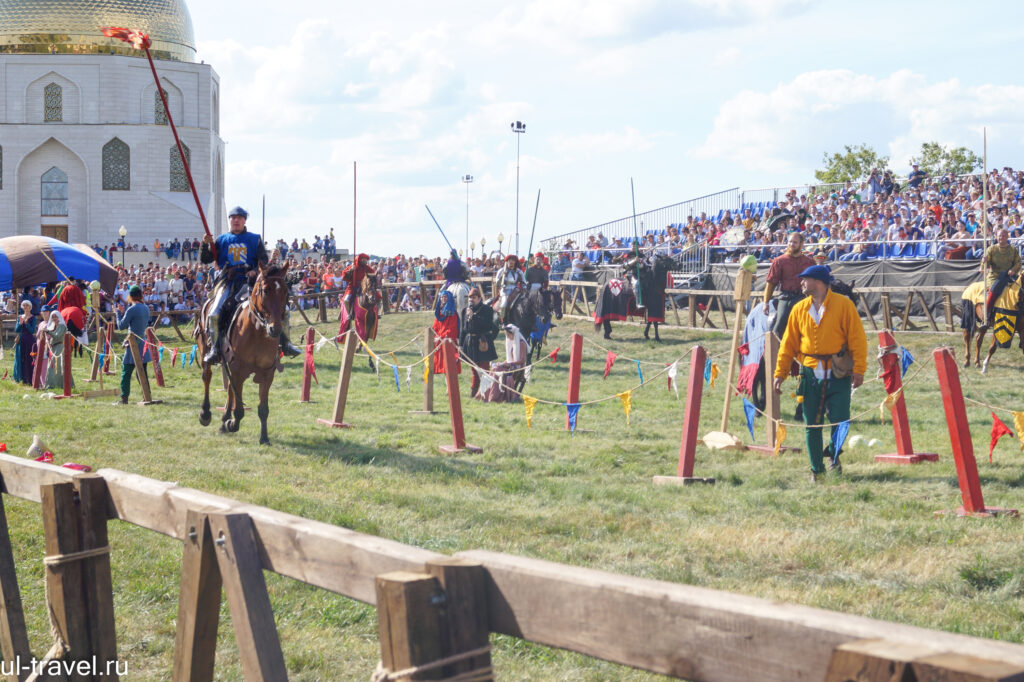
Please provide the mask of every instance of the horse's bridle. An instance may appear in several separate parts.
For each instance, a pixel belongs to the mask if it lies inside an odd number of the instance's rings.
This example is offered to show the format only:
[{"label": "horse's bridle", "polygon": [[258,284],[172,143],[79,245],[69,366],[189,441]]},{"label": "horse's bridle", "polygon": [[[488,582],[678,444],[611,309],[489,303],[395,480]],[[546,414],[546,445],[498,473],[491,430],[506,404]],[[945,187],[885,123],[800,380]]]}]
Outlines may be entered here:
[{"label": "horse's bridle", "polygon": [[[272,337],[272,325],[265,315],[256,309],[255,305],[252,302],[252,295],[247,302],[247,312],[256,327],[263,330],[267,335]],[[286,285],[284,275],[266,278],[263,278],[257,281],[257,285],[261,283],[265,286],[266,281],[276,280]],[[256,287],[254,285],[254,295]]]}]

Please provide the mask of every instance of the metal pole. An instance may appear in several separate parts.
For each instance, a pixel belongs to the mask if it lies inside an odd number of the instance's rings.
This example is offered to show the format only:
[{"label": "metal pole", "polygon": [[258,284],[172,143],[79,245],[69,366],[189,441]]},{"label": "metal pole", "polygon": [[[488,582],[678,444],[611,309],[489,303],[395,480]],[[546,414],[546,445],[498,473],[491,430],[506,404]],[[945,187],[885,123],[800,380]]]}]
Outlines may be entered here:
[{"label": "metal pole", "polygon": [[516,250],[515,248],[516,254],[518,257],[519,243],[519,197],[520,175],[520,134],[516,132],[517,146],[517,166],[516,189]]},{"label": "metal pole", "polygon": [[262,197],[262,208],[261,237],[265,245],[266,240],[265,239],[265,193]]},{"label": "metal pole", "polygon": [[356,241],[356,182],[357,166],[355,160],[353,163],[353,250],[352,252],[353,264],[357,256]]}]

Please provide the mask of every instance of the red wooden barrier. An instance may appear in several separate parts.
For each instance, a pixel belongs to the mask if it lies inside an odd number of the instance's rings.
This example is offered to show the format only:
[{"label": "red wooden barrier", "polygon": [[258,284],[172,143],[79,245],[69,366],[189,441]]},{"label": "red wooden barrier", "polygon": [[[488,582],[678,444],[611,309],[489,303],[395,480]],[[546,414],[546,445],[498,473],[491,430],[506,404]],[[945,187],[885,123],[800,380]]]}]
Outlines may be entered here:
[{"label": "red wooden barrier", "polygon": [[[569,370],[567,403],[572,404],[579,402],[579,394],[581,370],[582,349],[583,337],[578,333],[573,333],[571,340],[570,365]],[[571,430],[568,413],[567,412],[565,430]],[[577,430],[579,425],[577,413]]]},{"label": "red wooden barrier", "polygon": [[654,483],[660,485],[666,484],[715,483],[715,478],[693,478],[696,442],[698,435],[706,359],[706,350],[698,345],[691,351],[690,366],[684,419],[678,465],[677,476],[654,476]]},{"label": "red wooden barrier", "polygon": [[902,386],[900,359],[896,351],[898,347],[894,338],[888,330],[881,330],[879,334],[879,339],[883,377],[886,392],[890,395],[899,392],[898,397],[890,407],[897,449],[897,453],[881,454],[875,456],[874,461],[901,464],[912,464],[924,461],[936,462],[939,458],[938,453],[914,453],[905,400],[901,390]]},{"label": "red wooden barrier", "polygon": [[482,448],[466,443],[465,439],[463,419],[461,409],[461,401],[457,370],[457,353],[454,341],[449,339],[442,339],[441,343],[444,356],[445,372],[445,378],[448,395],[449,407],[454,445],[440,445],[440,451],[447,454],[453,454],[464,450],[471,452],[482,452]]},{"label": "red wooden barrier", "polygon": [[[312,377],[312,373],[308,362],[304,362],[303,377],[301,391],[300,402],[310,402],[310,396]],[[311,352],[315,331],[313,327],[308,327],[305,333],[303,349],[304,353],[304,358]]]},{"label": "red wooden barrier", "polygon": [[948,348],[939,348],[933,353],[939,380],[963,504],[956,512],[960,516],[970,515],[987,517],[1002,514],[1016,516],[1018,510],[988,507],[984,504],[962,392],[956,360]]},{"label": "red wooden barrier", "polygon": [[155,333],[152,328],[147,328],[146,333],[146,340],[149,346],[151,357],[151,362],[154,370],[157,386],[163,388],[165,384],[159,357],[159,342],[156,337]]},{"label": "red wooden barrier", "polygon": [[73,345],[76,341],[70,333],[66,333],[64,341],[63,348],[63,394],[59,396],[55,396],[54,399],[60,399],[73,397],[71,392],[72,388],[72,380],[71,365],[73,350]]}]

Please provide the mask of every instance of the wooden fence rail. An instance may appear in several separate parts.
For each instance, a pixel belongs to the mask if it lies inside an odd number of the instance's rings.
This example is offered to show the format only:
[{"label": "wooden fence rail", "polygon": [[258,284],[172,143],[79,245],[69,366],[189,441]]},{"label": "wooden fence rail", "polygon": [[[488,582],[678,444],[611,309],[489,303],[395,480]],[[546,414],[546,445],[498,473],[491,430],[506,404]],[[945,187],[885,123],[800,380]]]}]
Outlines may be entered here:
[{"label": "wooden fence rail", "polygon": [[[65,652],[115,657],[105,520],[118,519],[183,541],[182,578],[173,680],[212,680],[221,583],[232,614],[243,672],[247,680],[286,680],[279,642],[261,572],[267,570],[377,606],[383,663],[389,670],[446,660],[445,668],[425,671],[414,680],[475,671],[480,679],[491,679],[487,633],[501,633],[645,670],[697,681],[800,680],[1024,680],[1024,646],[930,630],[712,590],[626,576],[486,551],[467,551],[453,557],[109,468],[88,474],[0,454],[2,493],[45,504],[48,555],[77,568],[78,572],[55,571],[50,596],[60,587],[59,623],[80,624],[66,631]],[[3,597],[0,634],[5,657],[26,653],[27,644],[10,543],[0,505],[0,593]],[[905,668],[917,676],[891,675]]]}]

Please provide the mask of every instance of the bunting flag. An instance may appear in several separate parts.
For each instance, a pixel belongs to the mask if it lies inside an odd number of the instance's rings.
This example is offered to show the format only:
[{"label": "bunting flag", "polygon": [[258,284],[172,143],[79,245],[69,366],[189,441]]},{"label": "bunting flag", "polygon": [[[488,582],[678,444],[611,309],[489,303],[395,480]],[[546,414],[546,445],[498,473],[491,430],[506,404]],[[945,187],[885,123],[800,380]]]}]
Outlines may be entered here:
[{"label": "bunting flag", "polygon": [[580,407],[580,403],[566,403],[567,413],[570,428],[572,433],[574,434],[576,427],[578,414]]},{"label": "bunting flag", "polygon": [[158,347],[158,362],[162,364],[163,360],[164,349],[164,345],[160,344]]},{"label": "bunting flag", "polygon": [[880,418],[883,422],[884,420],[886,409],[891,410],[902,393],[902,388],[901,388],[889,394],[879,406],[880,414]]},{"label": "bunting flag", "polygon": [[184,352],[181,354],[182,364],[182,370],[186,369],[188,357],[188,353]]},{"label": "bunting flag", "polygon": [[741,345],[737,347],[737,352],[742,358],[750,354],[749,342]]},{"label": "bunting flag", "polygon": [[1014,424],[1017,431],[1017,435],[1020,442],[1020,449],[1024,451],[1024,412],[1013,412]]},{"label": "bunting flag", "polygon": [[312,344],[306,345],[305,362],[305,368],[316,382],[318,386],[319,384],[318,378],[315,369],[315,363],[313,353],[313,348]]},{"label": "bunting flag", "polygon": [[559,350],[560,352],[560,347],[556,347],[547,357],[550,358],[553,363],[557,362],[557,357]]},{"label": "bunting flag", "polygon": [[612,368],[617,357],[616,353],[608,351],[606,356],[606,360],[603,375],[603,379],[606,379],[609,373]]},{"label": "bunting flag", "polygon": [[397,359],[393,351],[389,355],[391,359],[391,365],[397,369],[398,363],[397,364]]},{"label": "bunting flag", "polygon": [[750,432],[751,438],[754,438],[754,422],[756,414],[756,406],[745,397],[742,398],[748,431]]},{"label": "bunting flag", "polygon": [[98,356],[98,367],[103,369],[106,354],[101,352]]},{"label": "bunting flag", "polygon": [[399,371],[397,365],[392,366],[393,371],[394,379],[396,387],[396,391],[400,393],[400,386]]},{"label": "bunting flag", "polygon": [[901,377],[904,377],[908,369],[915,361],[913,355],[904,347],[900,346],[901,358]]},{"label": "bunting flag", "polygon": [[706,386],[711,380],[712,364],[713,364],[710,358],[708,358],[705,363],[704,374],[704,378]]},{"label": "bunting flag", "polygon": [[636,360],[636,366],[641,386],[643,385],[644,381],[644,379],[642,371],[641,364],[639,360]]},{"label": "bunting flag", "polygon": [[776,443],[775,441],[773,456],[778,457],[786,437],[786,427],[780,420],[777,425]]},{"label": "bunting flag", "polygon": [[429,354],[425,359],[424,363],[423,382],[427,383],[428,379],[431,369],[431,357]]},{"label": "bunting flag", "polygon": [[410,366],[406,368],[407,372],[406,373],[406,380],[405,382],[407,386],[411,386],[411,378],[412,366]]},{"label": "bunting flag", "polygon": [[712,362],[710,370],[710,384],[712,388],[714,388],[716,380],[720,373],[720,370],[717,364],[713,363]]},{"label": "bunting flag", "polygon": [[[535,407],[538,401],[538,399],[529,396],[523,395],[523,399],[527,424],[528,428],[532,428],[532,420]],[[481,393],[483,389],[481,385]]]},{"label": "bunting flag", "polygon": [[831,440],[831,445],[834,460],[840,454],[848,434],[850,425],[849,420],[847,420],[837,425],[832,431]]},{"label": "bunting flag", "polygon": [[150,347],[148,340],[146,340],[143,346],[141,353],[141,358],[145,358],[148,351]]},{"label": "bunting flag", "polygon": [[194,364],[197,351],[198,347],[197,345],[193,345],[189,358],[189,363],[190,367],[193,363]]},{"label": "bunting flag", "polygon": [[630,390],[615,395],[620,399],[626,417],[627,425],[628,427],[630,424],[631,400],[631,395],[632,391]]},{"label": "bunting flag", "polygon": [[[170,365],[173,367],[175,364],[178,353],[179,352],[177,348],[172,348],[170,358]],[[100,361],[101,366],[103,361],[103,356],[101,353]]]},{"label": "bunting flag", "polygon": [[679,397],[678,387],[676,378],[678,370],[678,360],[669,365],[668,374],[667,372],[669,389],[675,391],[676,398],[678,399]]},{"label": "bunting flag", "polygon": [[314,350],[316,352],[320,352],[331,340],[326,337],[322,337],[321,340],[316,343]]},{"label": "bunting flag", "polygon": [[482,372],[480,375],[480,384],[477,395],[485,395],[494,384],[496,380],[490,372]]},{"label": "bunting flag", "polygon": [[1012,436],[1013,432],[1002,422],[994,412],[992,412],[993,425],[991,431],[989,453],[989,462],[992,463],[992,455],[997,442],[1003,436],[1008,435]]}]

